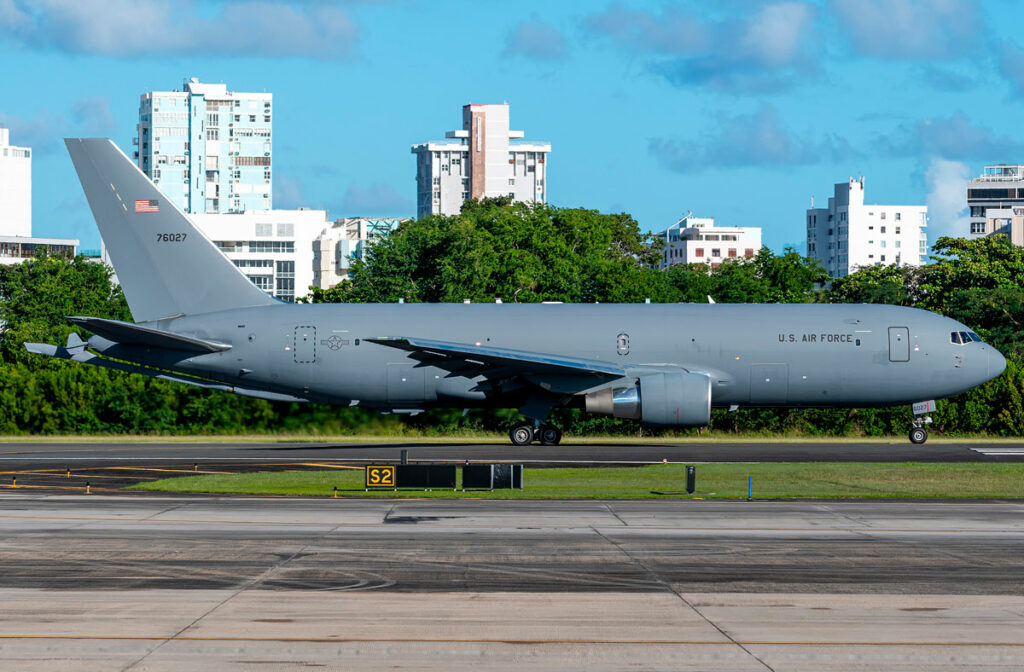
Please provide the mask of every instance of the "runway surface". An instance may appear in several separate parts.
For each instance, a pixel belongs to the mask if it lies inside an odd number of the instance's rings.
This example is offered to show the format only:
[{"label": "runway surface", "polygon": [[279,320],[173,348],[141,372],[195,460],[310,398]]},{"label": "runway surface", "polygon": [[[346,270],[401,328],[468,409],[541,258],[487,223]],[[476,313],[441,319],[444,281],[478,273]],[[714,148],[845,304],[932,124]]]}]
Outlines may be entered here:
[{"label": "runway surface", "polygon": [[1024,442],[929,443],[919,447],[903,442],[882,443],[798,442],[639,444],[633,442],[516,447],[502,443],[476,444],[410,442],[350,443],[275,442],[247,443],[140,443],[111,441],[100,443],[0,443],[0,489],[10,488],[12,477],[21,488],[37,488],[68,492],[84,492],[88,482],[92,492],[107,493],[119,492],[126,486],[144,481],[182,475],[187,472],[241,472],[292,469],[324,469],[339,463],[359,465],[371,462],[398,462],[404,450],[410,462],[483,462],[506,461],[535,466],[563,466],[662,463],[833,461],[894,462],[1024,462]]},{"label": "runway surface", "polygon": [[573,462],[618,463],[641,462],[750,462],[837,461],[891,462],[896,461],[949,462],[1024,461],[1024,442],[969,442],[912,444],[908,441],[848,443],[844,442],[793,442],[768,439],[758,443],[719,443],[699,442],[670,444],[633,442],[516,447],[504,442],[470,444],[415,442],[277,442],[270,440],[258,443],[136,443],[129,442],[79,443],[0,443],[0,464],[49,463],[81,465],[97,461],[172,461],[180,463],[244,461],[399,460],[402,450],[408,451],[410,459],[426,461],[503,460],[531,463]]},{"label": "runway surface", "polygon": [[7,490],[0,498],[0,669],[297,669],[306,667],[427,669],[704,670],[1020,670],[1024,663],[1024,503],[784,502],[659,501],[641,502],[370,500],[59,496]]}]

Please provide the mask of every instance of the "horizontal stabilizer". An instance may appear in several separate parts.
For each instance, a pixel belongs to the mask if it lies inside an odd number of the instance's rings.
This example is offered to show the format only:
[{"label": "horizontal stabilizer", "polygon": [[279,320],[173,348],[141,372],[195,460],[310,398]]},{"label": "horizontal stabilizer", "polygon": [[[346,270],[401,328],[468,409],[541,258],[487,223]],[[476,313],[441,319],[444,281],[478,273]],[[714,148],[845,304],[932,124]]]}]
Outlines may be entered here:
[{"label": "horizontal stabilizer", "polygon": [[38,343],[23,343],[28,352],[77,362],[129,373],[139,374],[158,379],[246,396],[273,401],[301,403],[308,402],[306,398],[255,388],[246,388],[186,375],[172,373],[149,367],[104,358],[85,350],[72,349]]},{"label": "horizontal stabilizer", "polygon": [[132,323],[93,317],[70,316],[66,318],[73,323],[81,326],[104,338],[122,344],[203,353],[214,353],[228,350],[232,346],[185,336]]}]

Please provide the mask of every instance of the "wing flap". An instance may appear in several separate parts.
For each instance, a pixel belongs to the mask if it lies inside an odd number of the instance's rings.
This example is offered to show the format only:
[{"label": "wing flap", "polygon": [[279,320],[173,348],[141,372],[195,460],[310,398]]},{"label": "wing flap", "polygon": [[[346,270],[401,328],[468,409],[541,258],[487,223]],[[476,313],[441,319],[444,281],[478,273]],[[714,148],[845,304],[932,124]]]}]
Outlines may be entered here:
[{"label": "wing flap", "polygon": [[363,340],[407,352],[411,358],[420,362],[424,366],[433,366],[449,372],[447,377],[462,377],[473,378],[482,376],[492,381],[521,377],[545,386],[552,385],[563,391],[588,389],[599,383],[624,377],[627,373],[623,368],[603,361],[569,357],[551,354],[408,337],[380,337]]}]

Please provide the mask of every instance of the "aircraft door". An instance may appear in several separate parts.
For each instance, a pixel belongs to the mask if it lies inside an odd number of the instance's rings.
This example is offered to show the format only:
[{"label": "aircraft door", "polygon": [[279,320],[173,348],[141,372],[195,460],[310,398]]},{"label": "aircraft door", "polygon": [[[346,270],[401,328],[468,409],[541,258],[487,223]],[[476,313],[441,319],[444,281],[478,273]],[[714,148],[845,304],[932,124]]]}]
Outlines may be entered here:
[{"label": "aircraft door", "polygon": [[757,364],[751,365],[750,395],[750,403],[762,403],[773,404],[784,403],[788,401],[788,364],[781,363],[773,364]]},{"label": "aircraft door", "polygon": [[909,355],[910,351],[909,330],[907,327],[891,327],[888,329],[889,339],[889,359],[893,362],[908,362],[910,358]]},{"label": "aircraft door", "polygon": [[295,363],[300,364],[310,364],[315,362],[316,358],[316,326],[297,326],[294,330],[293,355]]}]

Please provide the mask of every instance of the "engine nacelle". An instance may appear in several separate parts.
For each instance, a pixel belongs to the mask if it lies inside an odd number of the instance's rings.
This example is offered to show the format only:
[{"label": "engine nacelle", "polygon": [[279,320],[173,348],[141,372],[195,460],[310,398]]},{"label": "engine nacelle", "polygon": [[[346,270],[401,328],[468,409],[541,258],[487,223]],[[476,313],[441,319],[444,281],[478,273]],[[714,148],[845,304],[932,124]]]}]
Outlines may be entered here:
[{"label": "engine nacelle", "polygon": [[641,376],[635,385],[623,388],[607,388],[587,394],[585,398],[585,408],[588,413],[640,420],[644,425],[677,427],[705,426],[709,424],[711,403],[711,378],[705,374],[685,373],[658,373]]}]

